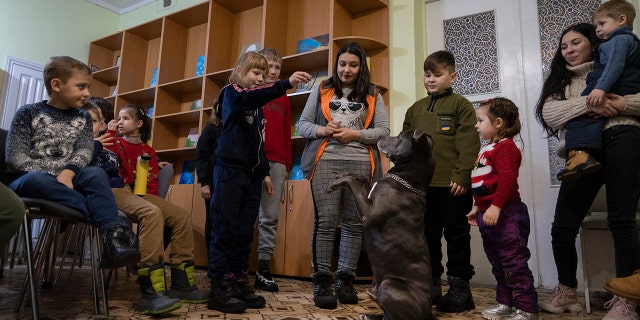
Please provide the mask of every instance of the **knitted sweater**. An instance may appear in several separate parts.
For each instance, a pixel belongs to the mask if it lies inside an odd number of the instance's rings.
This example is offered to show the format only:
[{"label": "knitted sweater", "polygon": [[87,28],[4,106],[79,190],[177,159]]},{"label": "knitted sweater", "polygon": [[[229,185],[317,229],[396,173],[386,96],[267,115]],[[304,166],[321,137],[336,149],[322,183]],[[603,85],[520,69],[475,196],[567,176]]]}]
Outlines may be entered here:
[{"label": "knitted sweater", "polygon": [[158,196],[158,176],[159,170],[157,156],[155,150],[144,142],[136,143],[131,143],[121,137],[117,137],[115,131],[109,130],[107,131],[114,139],[115,143],[107,148],[116,154],[120,163],[120,174],[125,184],[133,186],[135,182],[135,177],[137,161],[138,157],[145,153],[150,156],[147,183],[147,193],[153,195]]},{"label": "knitted sweater", "polygon": [[452,180],[465,188],[471,185],[470,176],[474,161],[480,148],[479,137],[475,129],[476,119],[475,111],[471,102],[462,96],[454,93],[451,88],[436,94],[432,94],[415,102],[406,112],[402,130],[422,129],[433,137],[434,155],[436,166],[430,187],[449,187]]},{"label": "knitted sweater", "polygon": [[105,170],[108,176],[109,180],[109,184],[111,188],[121,188],[125,185],[123,180],[120,175],[119,168],[119,164],[118,159],[115,153],[110,150],[104,148],[101,142],[97,140],[94,140],[94,155],[91,164],[99,167]]},{"label": "knitted sweater", "polygon": [[58,109],[43,101],[37,103],[21,106],[16,112],[11,124],[7,139],[6,152],[7,172],[14,178],[27,172],[36,171],[43,171],[56,176],[66,168],[76,172],[90,164],[93,151],[93,143],[92,122],[89,113],[74,108],[66,109]]},{"label": "knitted sweater", "polygon": [[[581,65],[575,66],[567,66],[567,69],[573,72],[574,76],[569,84],[565,88],[565,94],[566,100],[560,100],[551,95],[545,101],[542,112],[543,117],[549,126],[556,130],[560,130],[560,142],[556,145],[556,150],[564,150],[564,128],[568,121],[579,116],[585,115],[589,113],[586,103],[586,96],[580,95],[586,86],[586,80],[587,74],[593,70],[593,62],[588,62]],[[618,116],[608,118],[603,129],[607,129],[613,126],[622,125],[630,125],[640,127],[640,122],[636,116],[640,116],[640,94],[626,95],[627,105]]]},{"label": "knitted sweater", "polygon": [[518,183],[519,167],[521,163],[521,154],[517,147],[511,138],[504,138],[498,142],[489,144],[485,146],[480,150],[476,164],[471,174],[473,195],[476,204],[482,211],[486,211],[492,204],[500,208],[503,208],[519,199]]}]

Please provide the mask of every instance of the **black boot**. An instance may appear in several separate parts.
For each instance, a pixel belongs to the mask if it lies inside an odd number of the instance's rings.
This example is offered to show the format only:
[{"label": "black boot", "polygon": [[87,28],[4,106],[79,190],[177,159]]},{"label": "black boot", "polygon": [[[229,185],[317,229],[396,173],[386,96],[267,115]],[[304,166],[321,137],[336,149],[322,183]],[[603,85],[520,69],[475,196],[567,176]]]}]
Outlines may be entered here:
[{"label": "black boot", "polygon": [[358,302],[357,292],[353,287],[353,282],[356,276],[348,272],[337,272],[335,281],[336,291],[336,296],[341,303],[346,304],[357,304]]},{"label": "black boot", "polygon": [[327,309],[335,309],[337,306],[337,299],[334,293],[333,286],[334,279],[332,273],[325,271],[318,271],[312,275],[313,279],[314,289],[313,287],[314,298],[314,302],[315,306],[320,308]]},{"label": "black boot", "polygon": [[449,291],[436,303],[436,309],[441,312],[456,313],[476,308],[475,307],[468,281],[457,277],[447,277],[449,284]]},{"label": "black boot", "polygon": [[136,236],[131,231],[129,227],[118,226],[106,232],[103,236],[103,256],[101,260],[101,266],[104,268],[118,268],[129,265],[136,264],[140,261],[141,257],[140,253],[137,248]]},{"label": "black boot", "polygon": [[166,288],[165,283],[165,275],[163,263],[159,263],[146,268],[141,268],[137,270],[138,278],[137,282],[139,283],[141,292],[141,300],[139,304],[139,309],[141,314],[150,314],[154,315],[169,312],[177,309],[181,307],[180,299],[168,297],[165,293]]},{"label": "black boot", "polygon": [[191,262],[188,262],[175,265],[171,265],[171,287],[167,294],[171,297],[180,299],[182,302],[195,303],[203,303],[208,301],[209,297],[209,293],[205,291],[199,290],[195,284],[194,273],[195,265]]},{"label": "black boot", "polygon": [[232,273],[231,274],[225,275],[221,278],[213,278],[211,284],[211,292],[208,304],[208,309],[215,310],[225,313],[232,313],[237,314],[245,311],[247,307],[246,303],[232,296],[237,289],[235,286],[235,278]]},{"label": "black boot", "polygon": [[248,308],[256,309],[261,308],[265,306],[266,302],[265,298],[259,295],[256,295],[254,291],[250,288],[247,274],[247,271],[242,271],[234,274],[236,281],[235,285],[238,290],[234,291],[233,297],[245,302]]}]

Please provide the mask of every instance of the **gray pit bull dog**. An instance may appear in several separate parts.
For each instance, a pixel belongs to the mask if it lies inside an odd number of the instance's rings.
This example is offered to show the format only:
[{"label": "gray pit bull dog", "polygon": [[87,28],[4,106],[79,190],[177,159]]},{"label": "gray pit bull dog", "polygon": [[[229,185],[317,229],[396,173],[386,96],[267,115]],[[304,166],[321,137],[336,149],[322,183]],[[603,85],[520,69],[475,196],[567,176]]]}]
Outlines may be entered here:
[{"label": "gray pit bull dog", "polygon": [[374,278],[373,287],[369,293],[385,313],[382,315],[361,315],[360,319],[386,319],[419,320],[432,319],[432,276],[427,243],[424,233],[424,216],[426,209],[426,191],[434,173],[435,163],[432,153],[432,137],[420,130],[401,132],[397,137],[387,137],[379,140],[377,144],[380,151],[395,164],[384,177],[372,187],[368,177],[346,173],[338,175],[335,181],[328,186],[327,192],[331,192],[342,186],[349,188],[353,194],[363,223],[364,233],[364,243],[370,260]]}]

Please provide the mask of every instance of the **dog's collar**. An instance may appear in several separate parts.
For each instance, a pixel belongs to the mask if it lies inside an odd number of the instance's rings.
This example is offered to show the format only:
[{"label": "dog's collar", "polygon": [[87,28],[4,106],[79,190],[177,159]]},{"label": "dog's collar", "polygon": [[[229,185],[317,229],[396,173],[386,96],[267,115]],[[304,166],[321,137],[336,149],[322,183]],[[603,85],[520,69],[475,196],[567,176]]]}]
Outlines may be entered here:
[{"label": "dog's collar", "polygon": [[386,173],[385,176],[386,177],[390,178],[398,182],[413,192],[421,196],[426,196],[426,193],[423,191],[418,189],[413,186],[408,182],[400,177],[392,173]]}]

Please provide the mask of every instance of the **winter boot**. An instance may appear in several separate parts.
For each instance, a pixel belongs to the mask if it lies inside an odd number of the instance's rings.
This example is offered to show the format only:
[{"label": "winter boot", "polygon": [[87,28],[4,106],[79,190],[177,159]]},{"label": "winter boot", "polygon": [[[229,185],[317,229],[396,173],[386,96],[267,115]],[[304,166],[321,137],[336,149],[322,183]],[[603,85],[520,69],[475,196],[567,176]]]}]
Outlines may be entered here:
[{"label": "winter boot", "polygon": [[313,287],[314,298],[314,302],[315,306],[320,308],[327,309],[335,309],[337,306],[337,299],[334,293],[333,286],[334,279],[332,273],[325,271],[318,271],[312,275],[313,279],[314,289]]},{"label": "winter boot", "polygon": [[336,296],[341,303],[346,304],[358,304],[358,298],[356,290],[353,287],[353,282],[356,276],[348,272],[340,272],[336,274],[335,282],[336,292]]},{"label": "winter boot", "polygon": [[582,311],[582,307],[577,298],[576,288],[572,288],[561,284],[558,284],[547,300],[539,303],[539,306],[541,309],[551,313],[562,313],[567,310],[573,312],[577,313]]},{"label": "winter boot", "polygon": [[137,270],[138,278],[137,282],[139,283],[141,292],[141,300],[139,304],[139,309],[141,314],[150,314],[154,315],[169,312],[177,309],[181,307],[180,299],[172,298],[165,294],[165,275],[163,263],[159,263],[147,268],[141,268]]},{"label": "winter boot", "polygon": [[137,238],[133,233],[129,227],[117,226],[103,234],[103,253],[100,264],[102,268],[118,268],[129,265],[138,263],[141,259],[141,255],[137,248]]},{"label": "winter boot", "polygon": [[433,279],[433,284],[431,292],[432,302],[434,306],[437,302],[438,302],[441,297],[442,299],[442,279],[439,277]]},{"label": "winter boot", "polygon": [[562,181],[566,181],[574,179],[580,177],[582,173],[591,173],[596,172],[601,169],[601,164],[586,150],[569,150],[568,155],[568,159],[564,169],[560,171],[557,175],[558,180]]},{"label": "winter boot", "polygon": [[185,263],[177,264],[171,266],[171,287],[167,294],[171,297],[181,299],[182,302],[195,303],[203,303],[208,301],[209,293],[205,291],[199,290],[195,284],[194,277],[194,271],[195,267],[192,262],[187,262]]},{"label": "winter boot", "polygon": [[608,279],[604,286],[605,290],[615,295],[626,298],[636,300],[640,300],[640,270],[636,270],[633,275],[627,277],[619,278],[612,278]]},{"label": "winter boot", "polygon": [[449,285],[449,289],[446,295],[443,296],[436,304],[436,309],[441,312],[456,313],[476,308],[475,307],[468,281],[458,277],[453,277],[449,276],[448,279]]},{"label": "winter boot", "polygon": [[208,303],[208,309],[215,310],[225,313],[231,313],[236,314],[244,312],[246,310],[247,306],[245,302],[233,297],[234,291],[238,291],[235,285],[235,278],[232,272],[224,275],[222,278],[213,278],[211,284],[211,292]]},{"label": "winter boot", "polygon": [[259,295],[256,295],[254,291],[249,287],[248,273],[247,271],[243,271],[238,273],[234,273],[235,279],[236,279],[235,284],[237,290],[234,291],[232,296],[242,301],[246,304],[247,308],[257,309],[265,307],[266,302],[265,298]]}]

